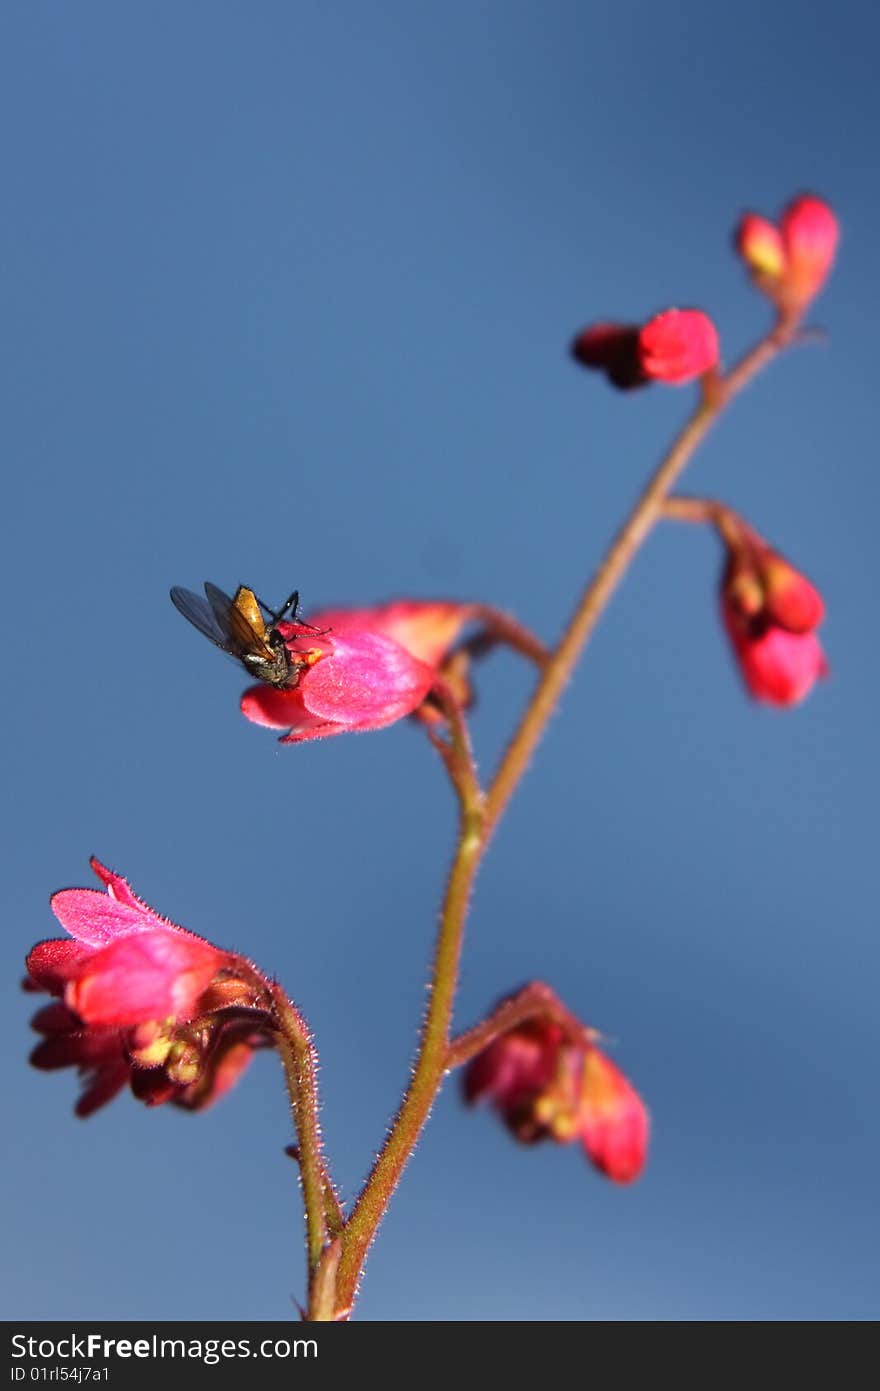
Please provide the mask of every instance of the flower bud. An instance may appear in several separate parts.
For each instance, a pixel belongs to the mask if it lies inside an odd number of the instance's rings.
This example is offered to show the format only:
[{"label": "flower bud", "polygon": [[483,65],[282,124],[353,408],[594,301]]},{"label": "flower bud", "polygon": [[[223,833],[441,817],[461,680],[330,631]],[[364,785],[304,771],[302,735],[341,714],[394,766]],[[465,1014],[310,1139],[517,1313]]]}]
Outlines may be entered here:
[{"label": "flower bud", "polygon": [[703,311],[670,309],[652,318],[640,331],[638,337],[638,355],[643,372],[649,378],[672,384],[682,384],[704,375],[718,364],[719,346],[717,331],[710,318]]},{"label": "flower bud", "polygon": [[824,616],[824,603],[818,591],[801,573],[744,524],[728,538],[728,555],[721,582],[721,615],[746,686],[755,699],[781,706],[795,705],[807,695],[818,678],[827,674],[827,663],[815,631]]},{"label": "flower bud", "polygon": [[764,218],[749,212],[741,219],[734,238],[736,248],[752,274],[756,286],[777,304],[780,310],[801,314],[823,287],[833,265],[839,238],[838,220],[828,204],[813,195],[801,195],[793,200],[783,212],[778,227]]}]

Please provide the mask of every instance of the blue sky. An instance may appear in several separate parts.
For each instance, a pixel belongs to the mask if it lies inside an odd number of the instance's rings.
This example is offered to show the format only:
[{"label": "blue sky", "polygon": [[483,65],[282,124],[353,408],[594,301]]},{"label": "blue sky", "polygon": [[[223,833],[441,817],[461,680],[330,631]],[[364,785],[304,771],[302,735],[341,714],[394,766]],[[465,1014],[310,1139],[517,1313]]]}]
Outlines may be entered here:
[{"label": "blue sky", "polygon": [[[795,352],[750,389],[706,445],[685,484],[735,504],[823,588],[832,678],[795,712],[761,710],[744,698],[716,619],[717,550],[710,536],[671,528],[653,537],[604,621],[480,874],[457,1013],[463,1027],[525,978],[543,977],[606,1035],[653,1110],[654,1142],[648,1175],[630,1190],[604,1184],[573,1149],[518,1149],[488,1115],[464,1113],[449,1083],[369,1259],[360,1314],[371,1319],[861,1318],[876,1314],[877,642],[876,481],[877,13],[870,5],[581,3],[158,3],[147,6],[10,0],[0,17],[0,101],[7,216],[2,220],[6,602],[17,611],[3,688],[7,1107],[3,1309],[6,1318],[285,1318],[303,1287],[299,1210],[282,1082],[269,1056],[217,1110],[196,1118],[120,1099],[85,1125],[73,1120],[74,1078],[27,1068],[29,1001],[16,990],[26,950],[53,931],[48,892],[88,881],[87,855],[97,852],[162,912],[280,976],[317,1033],[328,1153],[346,1195],[357,1191],[407,1076],[453,827],[452,803],[430,749],[414,727],[286,750],[237,715],[240,674],[173,612],[168,586],[249,582],[270,599],[299,586],[306,606],[433,594],[498,603],[551,639],[645,476],[689,409],[689,389],[617,395],[567,361],[571,333],[594,318],[640,319],[669,304],[698,304],[714,316],[729,360],[763,329],[767,313],[730,253],[729,231],[745,206],[773,214],[798,189],[816,189],[840,210],[841,262],[815,313],[830,343]],[[529,675],[504,656],[486,665],[473,727],[483,769],[490,769],[529,691]]]}]

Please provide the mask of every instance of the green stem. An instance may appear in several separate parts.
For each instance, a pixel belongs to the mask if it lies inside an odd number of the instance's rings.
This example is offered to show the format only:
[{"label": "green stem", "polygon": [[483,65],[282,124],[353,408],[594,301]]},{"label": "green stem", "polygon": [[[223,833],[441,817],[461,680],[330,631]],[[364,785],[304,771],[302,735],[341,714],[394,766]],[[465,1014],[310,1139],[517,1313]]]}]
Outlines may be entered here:
[{"label": "green stem", "polygon": [[447,748],[440,748],[459,798],[460,821],[458,842],[446,889],[432,970],[429,1000],[413,1075],[383,1148],[343,1231],[343,1249],[337,1277],[337,1299],[340,1310],[349,1308],[354,1299],[363,1262],[390,1199],[426,1121],[446,1067],[446,1056],[468,901],[483,842],[484,800],[474,767],[466,725],[458,704],[441,683],[436,691],[449,721],[451,738]]},{"label": "green stem", "polygon": [[297,1139],[297,1155],[301,1176],[306,1225],[306,1245],[309,1276],[310,1302],[316,1273],[329,1238],[337,1234],[343,1223],[343,1215],[323,1158],[318,1117],[318,1098],[315,1056],[310,1034],[304,1018],[276,983],[271,988],[272,1005],[277,1027],[277,1047],[283,1066]]}]

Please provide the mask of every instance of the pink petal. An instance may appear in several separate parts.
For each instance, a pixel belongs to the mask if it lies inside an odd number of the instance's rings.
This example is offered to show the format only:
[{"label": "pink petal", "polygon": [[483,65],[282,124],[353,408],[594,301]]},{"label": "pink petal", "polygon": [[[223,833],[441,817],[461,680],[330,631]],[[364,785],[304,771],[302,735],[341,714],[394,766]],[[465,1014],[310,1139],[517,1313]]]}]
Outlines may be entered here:
[{"label": "pink petal", "polygon": [[800,301],[805,302],[812,298],[822,287],[833,265],[839,237],[839,224],[831,208],[822,200],[812,195],[803,195],[792,202],[784,212],[781,221],[781,234],[787,250],[791,287]]},{"label": "pink petal", "polygon": [[639,1177],[645,1165],[649,1133],[649,1117],[643,1102],[624,1074],[600,1050],[593,1048],[587,1055],[584,1076],[581,1107],[581,1139],[588,1157],[599,1170],[615,1182],[628,1183]]},{"label": "pink petal", "polygon": [[646,1159],[649,1130],[647,1113],[637,1098],[637,1103],[625,1109],[616,1118],[602,1117],[584,1123],[581,1131],[584,1148],[591,1161],[605,1176],[618,1183],[629,1183],[638,1178],[643,1171]]},{"label": "pink petal", "polygon": [[265,683],[260,683],[247,689],[241,697],[240,708],[246,718],[259,725],[274,729],[289,729],[307,716],[304,708],[300,689],[284,690],[272,687]]},{"label": "pink petal", "polygon": [[411,713],[424,699],[434,681],[434,671],[391,639],[369,632],[349,632],[334,638],[332,654],[316,663],[301,679],[299,688],[307,712],[326,721],[364,729],[382,727]]},{"label": "pink petal", "polygon": [[746,686],[756,699],[772,704],[785,707],[799,703],[811,690],[816,681],[828,674],[828,665],[818,639],[813,633],[796,634],[774,627],[756,639],[734,638],[735,649]]},{"label": "pink petal", "polygon": [[66,1004],[86,1022],[93,1025],[131,1026],[140,1022],[173,1017],[181,1021],[193,1016],[199,998],[228,957],[198,938],[180,933],[156,930],[122,938],[92,955],[74,972],[65,992]]},{"label": "pink petal", "polygon": [[292,690],[279,690],[264,683],[247,689],[241,697],[240,708],[245,717],[255,723],[264,727],[289,731],[280,742],[285,743],[299,742],[348,731],[349,726],[329,724],[324,720],[310,715],[305,709],[299,687]]},{"label": "pink petal", "polygon": [[100,891],[89,889],[69,889],[57,892],[50,900],[51,909],[63,927],[77,940],[94,947],[101,947],[117,939],[154,928],[158,925],[165,926],[158,917],[142,905],[133,906],[119,901]]}]

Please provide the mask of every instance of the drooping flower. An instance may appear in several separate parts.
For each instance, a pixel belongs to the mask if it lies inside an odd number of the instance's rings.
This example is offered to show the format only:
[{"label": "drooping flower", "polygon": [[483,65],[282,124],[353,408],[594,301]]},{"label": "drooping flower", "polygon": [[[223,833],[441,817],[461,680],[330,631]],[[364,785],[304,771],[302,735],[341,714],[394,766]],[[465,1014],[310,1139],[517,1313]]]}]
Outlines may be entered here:
[{"label": "drooping flower", "polygon": [[75,1065],[85,1082],[76,1113],[85,1116],[107,1101],[129,1082],[135,1095],[152,1104],[170,1099],[191,1107],[207,1105],[231,1085],[230,1054],[242,1070],[254,1048],[261,1045],[260,1010],[265,1006],[256,972],[240,958],[160,917],[133,893],[126,881],[93,858],[90,863],[107,890],[67,889],[52,896],[51,908],[71,937],[40,942],[27,957],[28,989],[46,991],[57,999],[36,1014],[31,1024],[44,1037],[32,1053],[32,1063],[43,1070]]},{"label": "drooping flower", "polygon": [[199,999],[210,983],[234,958],[197,936],[163,919],[133,894],[127,882],[93,858],[90,863],[107,890],[73,889],[59,891],[51,899],[52,910],[71,938],[38,943],[26,961],[31,978],[51,993],[62,997],[69,1008],[85,1023],[100,1026],[132,1026],[149,1020],[169,1018],[182,1021],[194,1017]]},{"label": "drooping flower", "polygon": [[825,613],[821,596],[811,582],[742,522],[726,535],[727,557],[721,581],[721,614],[746,686],[755,699],[779,706],[788,706],[798,703],[808,694],[817,680],[828,673],[828,664],[816,633]]},{"label": "drooping flower", "polygon": [[640,1176],[646,1159],[649,1130],[648,1110],[629,1081],[593,1041],[592,1030],[572,1030],[554,1019],[539,1017],[519,1025],[498,1037],[469,1063],[463,1077],[464,1096],[469,1103],[489,1101],[517,1140],[529,1144],[548,1137],[561,1144],[579,1140],[592,1163],[607,1177],[624,1184]]},{"label": "drooping flower", "polygon": [[757,214],[747,213],[741,220],[734,235],[736,248],[749,269],[757,286],[784,310],[801,313],[822,288],[834,263],[839,236],[839,224],[830,206],[814,195],[801,195],[793,200],[783,212],[778,226]]},{"label": "drooping flower", "polygon": [[474,605],[439,602],[401,601],[371,608],[326,610],[310,616],[311,629],[304,637],[302,625],[277,624],[278,631],[301,661],[307,660],[294,687],[274,688],[262,684],[246,690],[240,703],[243,714],[257,724],[288,731],[281,742],[298,742],[343,733],[383,728],[417,711],[430,692],[449,649],[476,610]]},{"label": "drooping flower", "polygon": [[581,331],[571,345],[572,356],[586,367],[604,371],[609,380],[620,389],[631,389],[654,381],[681,384],[697,379],[716,367],[719,357],[718,334],[712,321],[703,311],[670,309],[653,317],[642,326],[609,322],[597,323]]}]

